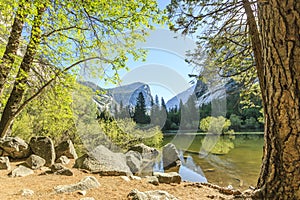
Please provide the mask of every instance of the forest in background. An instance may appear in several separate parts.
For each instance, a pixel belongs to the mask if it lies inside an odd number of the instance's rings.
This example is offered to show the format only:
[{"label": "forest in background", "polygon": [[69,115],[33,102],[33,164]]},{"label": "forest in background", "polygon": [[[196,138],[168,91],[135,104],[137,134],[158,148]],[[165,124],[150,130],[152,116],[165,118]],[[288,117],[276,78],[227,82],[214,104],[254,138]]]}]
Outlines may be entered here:
[{"label": "forest in background", "polygon": [[[162,131],[164,132],[177,131],[180,127],[180,130],[196,132],[207,132],[208,127],[213,119],[219,117],[223,117],[227,123],[224,132],[231,130],[236,132],[263,131],[263,124],[264,126],[261,101],[259,97],[254,95],[250,97],[251,104],[242,101],[239,91],[237,92],[226,96],[226,113],[222,116],[212,116],[211,109],[211,103],[199,105],[198,106],[196,96],[192,94],[184,105],[181,99],[179,105],[172,108],[167,108],[165,101],[163,97],[160,98],[156,95],[154,100],[151,104],[151,109],[147,110],[145,103],[145,98],[141,92],[136,100],[137,104],[133,109],[128,106],[124,107],[122,101],[119,106],[115,105],[112,115],[117,119],[132,118],[136,123],[145,125],[148,124],[157,125],[163,122]],[[207,125],[200,126],[202,120],[202,125],[206,120]],[[216,121],[223,123],[221,119]]]}]

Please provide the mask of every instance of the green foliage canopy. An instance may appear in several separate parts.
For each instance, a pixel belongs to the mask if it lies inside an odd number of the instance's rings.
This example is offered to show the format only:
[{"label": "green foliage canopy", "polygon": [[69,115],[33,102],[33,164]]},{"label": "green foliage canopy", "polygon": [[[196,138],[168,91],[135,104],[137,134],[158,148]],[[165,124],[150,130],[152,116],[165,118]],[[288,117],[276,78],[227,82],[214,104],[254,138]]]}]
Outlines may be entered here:
[{"label": "green foliage canopy", "polygon": [[[197,41],[197,49],[187,52],[187,57],[186,61],[199,70],[199,78],[205,82],[209,82],[213,83],[217,82],[222,78],[231,78],[240,83],[243,89],[241,94],[244,99],[248,100],[247,95],[254,91],[250,88],[255,87],[257,92],[256,95],[260,96],[260,90],[257,83],[258,81],[256,71],[256,66],[251,39],[249,35],[249,26],[244,8],[244,0],[229,1],[215,0],[203,0],[199,1],[189,0],[172,0],[168,7],[169,18],[175,22],[169,26],[172,30],[181,32],[184,34],[196,35]],[[256,1],[250,1],[254,13],[257,13]],[[252,105],[249,100],[248,104]]]},{"label": "green foliage canopy", "polygon": [[[100,78],[114,83],[119,81],[118,70],[126,68],[125,63],[130,55],[135,59],[144,58],[146,51],[135,48],[137,41],[143,41],[149,29],[153,29],[155,24],[160,23],[163,19],[160,14],[156,1],[152,0],[126,1],[106,1],[102,0],[98,1],[42,1],[38,0],[34,1],[20,1],[5,0],[0,3],[1,21],[1,29],[5,33],[13,32],[12,21],[17,14],[21,14],[25,19],[23,30],[22,44],[19,48],[27,45],[27,49],[20,55],[22,61],[26,60],[26,70],[22,69],[18,70],[20,66],[16,65],[16,71],[13,70],[13,65],[7,67],[10,77],[16,77],[17,82],[10,82],[17,88],[23,89],[18,94],[14,93],[10,93],[12,87],[7,87],[5,99],[1,99],[1,108],[6,107],[6,111],[13,107],[18,111],[6,112],[8,122],[3,122],[6,128],[28,103],[39,96],[45,88],[50,86],[55,87],[57,77],[64,77],[67,72],[77,76],[81,71],[88,76]],[[6,100],[9,99],[9,96],[18,97],[16,102],[21,105],[7,106]],[[4,51],[4,48],[7,38],[4,37],[1,46],[1,55]]]}]

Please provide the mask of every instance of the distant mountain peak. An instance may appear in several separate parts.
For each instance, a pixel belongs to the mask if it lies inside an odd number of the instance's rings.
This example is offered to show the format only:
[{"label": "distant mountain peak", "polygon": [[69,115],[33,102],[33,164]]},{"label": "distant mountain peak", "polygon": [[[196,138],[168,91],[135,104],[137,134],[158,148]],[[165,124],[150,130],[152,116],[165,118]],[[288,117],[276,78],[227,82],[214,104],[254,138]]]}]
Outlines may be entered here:
[{"label": "distant mountain peak", "polygon": [[145,99],[145,103],[148,110],[149,108],[150,110],[153,99],[150,89],[149,85],[141,82],[136,82],[129,84],[118,86],[114,88],[107,89],[103,89],[94,83],[87,81],[85,82],[79,82],[82,84],[93,89],[94,91],[97,90],[102,90],[106,91],[106,94],[100,94],[95,98],[94,96],[94,99],[100,109],[107,109],[109,106],[112,110],[115,104],[120,105],[122,101],[122,103],[124,107],[128,106],[133,107],[137,104],[136,103],[138,96],[140,92],[142,93]]},{"label": "distant mountain peak", "polygon": [[171,109],[177,106],[179,109],[180,100],[185,104],[188,100],[191,95],[195,95],[197,102],[195,102],[199,105],[206,104],[210,103],[213,99],[223,99],[227,97],[225,96],[233,92],[239,91],[239,86],[236,82],[232,80],[228,80],[227,82],[223,83],[219,83],[215,85],[210,87],[202,81],[198,80],[196,84],[184,91],[178,94],[174,97],[169,100],[166,104],[167,108]]}]

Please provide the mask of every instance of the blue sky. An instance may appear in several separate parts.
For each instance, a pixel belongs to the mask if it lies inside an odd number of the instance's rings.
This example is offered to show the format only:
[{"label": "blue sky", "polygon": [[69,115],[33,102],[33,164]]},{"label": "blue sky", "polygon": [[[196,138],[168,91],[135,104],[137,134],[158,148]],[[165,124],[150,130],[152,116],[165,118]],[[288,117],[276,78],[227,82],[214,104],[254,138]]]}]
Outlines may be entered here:
[{"label": "blue sky", "polygon": [[[184,61],[185,57],[185,52],[188,50],[193,50],[195,47],[195,43],[191,38],[183,37],[179,34],[176,34],[168,30],[168,27],[161,28],[160,26],[155,31],[151,31],[150,34],[145,43],[139,43],[138,46],[148,50],[146,62],[137,62],[130,60],[126,63],[130,70],[131,71],[120,71],[120,76],[122,81],[121,86],[135,82],[143,82],[149,84],[153,96],[157,95],[160,97],[164,97],[165,102],[174,96],[190,87],[189,81],[191,80],[188,76],[189,73],[193,73],[193,68]],[[167,0],[159,0],[158,3],[160,8],[164,8],[170,2]],[[116,87],[115,85],[108,85],[100,84],[101,87],[107,88]]]}]

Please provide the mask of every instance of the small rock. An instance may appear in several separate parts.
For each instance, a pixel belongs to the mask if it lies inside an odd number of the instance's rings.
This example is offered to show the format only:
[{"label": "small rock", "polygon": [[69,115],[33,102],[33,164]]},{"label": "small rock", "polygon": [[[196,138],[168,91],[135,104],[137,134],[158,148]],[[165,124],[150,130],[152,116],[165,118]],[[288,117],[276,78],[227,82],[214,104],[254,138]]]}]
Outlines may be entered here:
[{"label": "small rock", "polygon": [[73,176],[73,172],[69,169],[65,168],[67,169],[62,169],[55,172],[53,173],[56,175],[62,175],[69,176]]},{"label": "small rock", "polygon": [[126,176],[120,176],[124,181],[129,182],[130,182],[130,178]]},{"label": "small rock", "polygon": [[10,166],[9,158],[7,157],[0,157],[0,171],[2,169],[6,170],[10,170],[11,167]]},{"label": "small rock", "polygon": [[68,141],[65,141],[61,143],[57,146],[55,147],[56,157],[58,158],[62,156],[66,156],[67,158],[76,159],[78,158],[76,151],[73,144],[71,140],[66,140]]},{"label": "small rock", "polygon": [[85,196],[87,192],[88,191],[83,190],[79,190],[78,193],[79,194],[83,196]]},{"label": "small rock", "polygon": [[50,165],[54,164],[55,158],[55,151],[53,141],[48,137],[42,136],[38,136],[40,137],[32,137],[30,140],[29,144],[31,149],[34,154],[39,156],[46,160],[45,166],[52,166]]},{"label": "small rock", "polygon": [[69,169],[64,166],[60,163],[56,163],[50,166],[51,172],[55,174],[56,175],[62,175],[69,176],[73,176],[73,172]]},{"label": "small rock", "polygon": [[48,167],[46,167],[44,166],[39,169],[42,171],[50,171],[52,170]]},{"label": "small rock", "polygon": [[38,169],[45,165],[46,162],[45,159],[44,159],[39,156],[32,154],[31,156],[27,158],[25,162],[27,166],[34,170],[37,169]]},{"label": "small rock", "polygon": [[55,192],[60,193],[67,193],[76,191],[81,190],[87,190],[100,187],[100,184],[96,178],[92,176],[88,176],[84,178],[79,182],[75,184],[67,185],[61,185],[54,187]]},{"label": "small rock", "polygon": [[53,163],[50,167],[50,168],[53,173],[60,170],[65,169],[67,168],[60,163],[55,163],[54,165]]},{"label": "small rock", "polygon": [[166,184],[175,183],[180,183],[181,181],[181,176],[176,172],[163,173],[159,172],[154,172],[154,177],[155,175],[158,179],[160,184],[161,183],[168,183]]},{"label": "small rock", "polygon": [[22,177],[27,176],[35,173],[34,172],[34,171],[29,168],[26,167],[22,165],[19,166],[15,169],[11,171],[8,175],[12,177]]},{"label": "small rock", "polygon": [[128,199],[135,200],[177,200],[177,198],[165,191],[160,190],[156,190],[152,191],[141,192],[136,189],[134,189],[127,195]]},{"label": "small rock", "polygon": [[34,193],[34,191],[29,189],[22,189],[20,192],[21,195],[24,196],[32,196]]},{"label": "small rock", "polygon": [[49,167],[41,167],[40,171],[41,169],[41,173],[37,175],[40,175],[38,176],[44,175],[53,174],[53,173]]},{"label": "small rock", "polygon": [[214,172],[216,170],[213,168],[207,168],[209,169],[205,169],[204,172]]},{"label": "small rock", "polygon": [[205,197],[211,198],[209,199],[214,199],[218,197],[214,195],[208,195]]},{"label": "small rock", "polygon": [[141,180],[141,177],[132,175],[129,177],[133,180]]},{"label": "small rock", "polygon": [[151,184],[156,185],[156,186],[159,185],[159,181],[157,177],[155,176],[148,176],[147,178],[146,176],[146,181]]},{"label": "small rock", "polygon": [[64,165],[67,165],[70,161],[70,159],[66,156],[60,156],[56,161],[56,163],[60,163]]},{"label": "small rock", "polygon": [[228,185],[227,188],[227,189],[232,190],[234,189],[232,185]]}]

